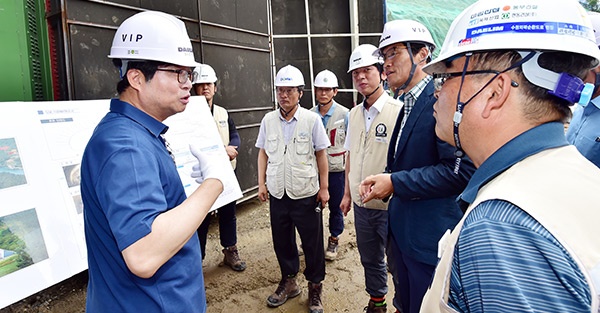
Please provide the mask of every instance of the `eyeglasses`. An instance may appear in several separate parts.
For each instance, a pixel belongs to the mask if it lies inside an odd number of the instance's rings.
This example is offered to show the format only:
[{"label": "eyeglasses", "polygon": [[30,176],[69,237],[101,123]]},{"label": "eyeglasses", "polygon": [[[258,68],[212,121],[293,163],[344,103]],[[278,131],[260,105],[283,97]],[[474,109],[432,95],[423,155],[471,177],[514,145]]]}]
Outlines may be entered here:
[{"label": "eyeglasses", "polygon": [[394,58],[398,53],[399,55],[399,51],[395,51],[398,49],[399,50],[407,49],[406,45],[402,47],[398,46],[394,46],[390,51],[387,51],[392,53],[382,53],[384,60],[390,60]]},{"label": "eyeglasses", "polygon": [[283,88],[277,87],[276,90],[277,94],[281,95],[285,94],[289,96],[299,90],[297,89],[299,88]]},{"label": "eyeglasses", "polygon": [[187,80],[192,81],[196,80],[198,73],[193,71],[189,71],[180,69],[176,70],[177,69],[171,69],[157,68],[157,71],[162,71],[176,73],[177,75],[177,79],[180,84],[184,84],[188,82],[189,81]]},{"label": "eyeglasses", "polygon": [[435,90],[439,92],[447,79],[454,77],[458,77],[470,75],[485,74],[494,74],[498,75],[501,72],[494,70],[476,70],[472,71],[459,72],[439,73],[434,73],[432,74],[434,82],[434,86]]}]

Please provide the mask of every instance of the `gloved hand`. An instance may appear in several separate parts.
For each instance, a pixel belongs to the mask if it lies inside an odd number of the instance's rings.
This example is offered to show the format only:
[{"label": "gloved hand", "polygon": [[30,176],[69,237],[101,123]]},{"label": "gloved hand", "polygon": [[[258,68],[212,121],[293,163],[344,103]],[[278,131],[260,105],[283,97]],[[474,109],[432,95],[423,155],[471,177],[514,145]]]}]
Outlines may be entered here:
[{"label": "gloved hand", "polygon": [[212,178],[221,180],[223,176],[222,170],[220,168],[218,162],[210,162],[210,158],[207,153],[202,151],[196,146],[190,144],[190,150],[193,155],[198,159],[199,163],[193,166],[193,171],[191,175],[194,178],[196,178],[196,182],[201,183],[206,179]]},{"label": "gloved hand", "polygon": [[202,184],[202,183],[204,180],[204,178],[200,169],[200,164],[198,163],[194,165],[193,164],[191,176],[193,178],[195,178],[195,180],[198,184]]}]

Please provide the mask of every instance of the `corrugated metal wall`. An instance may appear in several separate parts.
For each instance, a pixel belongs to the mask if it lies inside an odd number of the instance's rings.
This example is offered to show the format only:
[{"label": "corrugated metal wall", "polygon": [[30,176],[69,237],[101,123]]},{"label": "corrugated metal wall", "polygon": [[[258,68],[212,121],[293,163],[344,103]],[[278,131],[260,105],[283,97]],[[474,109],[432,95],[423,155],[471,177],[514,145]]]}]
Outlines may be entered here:
[{"label": "corrugated metal wall", "polygon": [[237,126],[241,139],[236,173],[241,187],[245,195],[254,195],[257,190],[257,159],[258,151],[254,146],[262,117],[274,107],[272,95],[272,79],[270,70],[271,56],[270,36],[269,31],[268,0],[214,0],[212,1],[200,1],[200,14],[202,38],[202,62],[209,64],[214,68],[219,79],[214,102],[227,108]]},{"label": "corrugated metal wall", "polygon": [[[301,100],[302,107],[311,108],[314,104],[312,90],[312,83],[317,73],[324,69],[328,69],[335,73],[339,80],[340,88],[336,100],[349,108],[353,107],[354,97],[351,76],[347,73],[349,57],[353,48],[352,37],[358,37],[359,41],[356,45],[364,43],[378,44],[379,34],[382,30],[384,17],[383,1],[361,0],[339,1],[315,0],[272,0],[273,42],[276,70],[288,64],[292,64],[300,69],[304,75],[306,84],[304,94]],[[357,6],[358,16],[357,22],[352,20],[352,5]],[[358,30],[352,27],[353,23],[358,24]]]}]

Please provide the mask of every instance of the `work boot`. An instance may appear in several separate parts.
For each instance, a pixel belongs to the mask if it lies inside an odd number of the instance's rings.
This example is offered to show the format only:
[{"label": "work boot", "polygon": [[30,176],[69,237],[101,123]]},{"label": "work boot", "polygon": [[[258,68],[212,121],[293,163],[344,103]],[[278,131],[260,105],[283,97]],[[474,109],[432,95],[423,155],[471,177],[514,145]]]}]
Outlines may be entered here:
[{"label": "work boot", "polygon": [[228,266],[235,271],[244,271],[246,268],[246,263],[240,259],[237,247],[235,245],[233,246],[227,247],[222,250],[222,251],[224,255],[223,264]]},{"label": "work boot", "polygon": [[296,277],[288,277],[281,280],[275,292],[267,298],[267,305],[270,307],[277,307],[285,303],[288,298],[292,298],[298,296],[301,291],[299,287],[296,282]]},{"label": "work boot", "polygon": [[379,304],[372,300],[369,300],[368,306],[364,308],[364,311],[367,313],[386,313],[387,311],[387,305],[384,301],[382,304]]},{"label": "work boot", "polygon": [[329,261],[334,261],[337,257],[338,245],[339,239],[336,237],[330,236],[328,241],[328,245],[327,248],[325,252],[325,259]]},{"label": "work boot", "polygon": [[308,290],[309,294],[308,298],[309,312],[312,313],[322,313],[324,312],[321,300],[322,287],[322,283],[316,283],[309,282],[308,285]]}]

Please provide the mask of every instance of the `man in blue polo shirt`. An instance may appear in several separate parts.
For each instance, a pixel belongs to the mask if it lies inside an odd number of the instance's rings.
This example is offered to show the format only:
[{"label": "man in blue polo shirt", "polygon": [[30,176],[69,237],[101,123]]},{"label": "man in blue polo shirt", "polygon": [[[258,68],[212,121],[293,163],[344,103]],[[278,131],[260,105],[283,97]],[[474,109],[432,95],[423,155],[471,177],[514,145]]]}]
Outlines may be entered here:
[{"label": "man in blue polo shirt", "polygon": [[206,312],[206,304],[199,243],[195,233],[213,203],[223,189],[218,169],[210,166],[203,155],[192,147],[192,152],[199,160],[199,168],[205,180],[197,190],[187,199],[173,159],[162,136],[168,129],[162,122],[168,117],[183,111],[189,101],[193,68],[198,65],[194,60],[191,44],[183,22],[170,15],[160,12],[147,11],[135,15],[124,21],[116,32],[109,57],[120,68],[121,80],[116,87],[120,98],[111,100],[110,111],[97,126],[84,152],[82,163],[82,195],[84,206],[84,223],[88,256],[89,280],[87,294],[86,312]]}]

